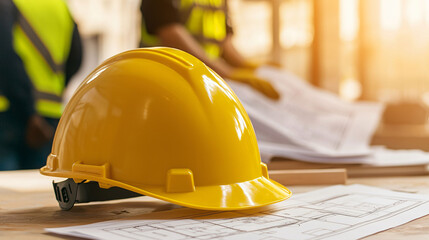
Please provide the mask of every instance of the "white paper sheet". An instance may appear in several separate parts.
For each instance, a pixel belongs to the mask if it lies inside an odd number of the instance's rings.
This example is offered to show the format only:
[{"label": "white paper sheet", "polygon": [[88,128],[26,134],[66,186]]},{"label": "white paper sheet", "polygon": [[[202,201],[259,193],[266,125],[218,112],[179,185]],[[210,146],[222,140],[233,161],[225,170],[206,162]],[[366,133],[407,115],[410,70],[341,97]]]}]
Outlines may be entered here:
[{"label": "white paper sheet", "polygon": [[262,160],[267,163],[268,163],[273,156],[280,156],[307,162],[321,163],[338,164],[363,164],[382,167],[424,165],[429,165],[429,153],[421,150],[412,149],[410,150],[396,150],[388,149],[382,146],[370,146],[370,154],[357,155],[339,154],[334,154],[318,153],[285,145],[262,142],[258,143],[262,153]]},{"label": "white paper sheet", "polygon": [[391,166],[405,166],[420,165],[429,164],[429,153],[424,151],[415,149],[407,150],[393,150],[380,146],[372,146],[373,153],[367,163],[374,166],[380,166],[384,167]]},{"label": "white paper sheet", "polygon": [[129,239],[267,239],[358,239],[405,223],[415,219],[429,214],[429,195],[422,195],[398,192],[360,185],[347,186],[339,185],[301,194],[294,195],[291,199],[270,206],[252,210],[225,212],[203,211],[186,208],[142,215],[143,220],[117,220],[81,226],[46,229],[48,232],[94,239],[110,239],[114,240]]},{"label": "white paper sheet", "polygon": [[[260,143],[269,143],[282,144],[286,146],[292,146],[296,149],[305,149],[318,154],[336,156],[357,156],[370,153],[369,142],[373,133],[379,122],[383,109],[383,105],[379,103],[352,103],[344,101],[333,94],[313,87],[304,81],[289,73],[268,67],[258,69],[258,75],[270,80],[281,95],[281,99],[277,101],[270,100],[246,85],[229,81],[229,84],[240,99],[251,119]],[[264,152],[264,144],[261,144],[261,151]]]}]

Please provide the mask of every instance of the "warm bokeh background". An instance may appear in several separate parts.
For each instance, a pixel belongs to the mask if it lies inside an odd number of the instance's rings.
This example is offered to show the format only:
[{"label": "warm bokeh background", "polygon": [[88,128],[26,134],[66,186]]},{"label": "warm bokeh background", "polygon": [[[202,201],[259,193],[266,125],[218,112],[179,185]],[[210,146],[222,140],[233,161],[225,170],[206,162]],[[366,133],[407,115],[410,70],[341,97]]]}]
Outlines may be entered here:
[{"label": "warm bokeh background", "polygon": [[[316,85],[336,93],[345,99],[354,100],[359,99],[380,101],[391,103],[402,101],[421,101],[429,103],[429,1],[425,0],[228,0],[235,33],[235,42],[238,49],[246,56],[252,59],[264,59],[281,63],[287,69]],[[85,60],[82,71],[75,79],[81,79],[101,61],[114,54],[137,46],[139,37],[139,0],[68,0],[72,12],[79,25],[85,44]]]}]

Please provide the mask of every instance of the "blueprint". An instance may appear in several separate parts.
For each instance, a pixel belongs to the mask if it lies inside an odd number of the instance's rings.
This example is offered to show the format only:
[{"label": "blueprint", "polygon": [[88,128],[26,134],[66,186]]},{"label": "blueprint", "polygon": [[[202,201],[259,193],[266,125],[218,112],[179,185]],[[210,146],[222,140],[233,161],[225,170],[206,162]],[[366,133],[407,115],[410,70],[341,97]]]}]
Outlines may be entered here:
[{"label": "blueprint", "polygon": [[412,220],[429,214],[429,196],[398,192],[360,185],[353,185],[347,186],[339,185],[301,194],[294,195],[290,200],[254,210],[222,212],[197,210],[185,208],[143,215],[137,220],[117,220],[81,226],[45,229],[50,232],[94,239],[248,239],[266,239],[270,240],[281,239],[357,239],[403,224]]},{"label": "blueprint", "polygon": [[283,157],[314,162],[345,163],[366,163],[367,157],[371,155],[372,151],[369,147],[371,137],[379,123],[384,107],[381,103],[365,102],[348,102],[341,99],[335,94],[316,88],[304,80],[285,70],[281,70],[271,67],[262,67],[257,70],[258,76],[271,82],[281,96],[278,101],[274,101],[264,96],[247,85],[232,81],[227,81],[229,85],[237,95],[247,112],[252,122],[258,140],[258,144],[264,161],[268,161],[272,157]]},{"label": "blueprint", "polygon": [[298,147],[302,150],[323,154],[360,155],[368,153],[369,142],[373,133],[378,125],[384,107],[381,103],[369,102],[346,102],[334,94],[315,87],[287,71],[268,67],[260,67],[257,72],[260,77],[269,80],[282,96],[278,101],[274,101],[264,96],[250,87],[236,82],[231,81],[227,82],[237,95],[245,108],[254,125],[258,141],[281,144]]}]

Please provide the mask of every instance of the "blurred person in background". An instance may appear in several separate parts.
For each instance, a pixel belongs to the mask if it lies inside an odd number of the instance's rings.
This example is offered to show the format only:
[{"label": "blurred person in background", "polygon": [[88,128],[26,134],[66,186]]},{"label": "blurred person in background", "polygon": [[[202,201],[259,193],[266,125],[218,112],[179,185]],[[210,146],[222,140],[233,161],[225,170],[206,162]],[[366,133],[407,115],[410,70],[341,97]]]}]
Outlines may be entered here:
[{"label": "blurred person in background", "polygon": [[234,47],[232,41],[232,35],[233,33],[228,14],[227,0],[142,0],[141,8],[142,18],[142,34],[141,43],[143,47],[154,46],[166,46],[180,49],[194,55],[223,77],[232,80],[248,84],[255,89],[271,99],[279,99],[279,94],[270,83],[266,80],[256,76],[255,71],[260,65],[246,60]]},{"label": "blurred person in background", "polygon": [[71,76],[76,73],[80,66],[82,58],[82,46],[77,26],[71,16],[66,4],[63,0],[0,0],[0,170],[28,169],[39,168],[46,164],[46,159],[50,152],[54,133],[62,112],[62,93]]}]

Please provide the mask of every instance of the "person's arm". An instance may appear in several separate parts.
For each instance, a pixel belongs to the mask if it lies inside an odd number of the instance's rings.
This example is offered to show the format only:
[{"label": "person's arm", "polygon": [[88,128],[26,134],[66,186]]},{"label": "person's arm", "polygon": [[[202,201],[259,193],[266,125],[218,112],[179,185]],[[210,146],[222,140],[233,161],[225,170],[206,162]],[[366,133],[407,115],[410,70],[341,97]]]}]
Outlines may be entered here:
[{"label": "person's arm", "polygon": [[174,23],[163,27],[159,29],[157,34],[163,46],[166,46],[180,49],[193,55],[202,61],[223,77],[227,77],[231,74],[232,68],[229,64],[222,59],[215,59],[217,60],[210,59],[204,50],[201,46],[188,31],[183,25]]},{"label": "person's arm", "polygon": [[222,53],[222,58],[231,65],[235,67],[242,68],[247,67],[247,62],[245,58],[237,51],[233,44],[232,39],[232,34],[228,34],[224,41],[222,45],[223,52]]}]

